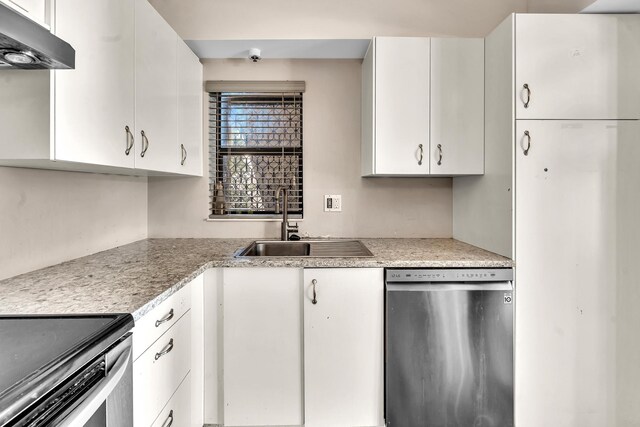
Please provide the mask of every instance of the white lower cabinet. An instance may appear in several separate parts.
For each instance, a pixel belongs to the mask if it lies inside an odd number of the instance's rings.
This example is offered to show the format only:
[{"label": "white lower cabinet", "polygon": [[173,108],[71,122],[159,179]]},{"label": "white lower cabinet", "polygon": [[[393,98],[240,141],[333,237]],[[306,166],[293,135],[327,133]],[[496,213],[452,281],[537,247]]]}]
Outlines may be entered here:
[{"label": "white lower cabinet", "polygon": [[[183,424],[174,409],[175,426],[219,425],[229,427],[252,426],[361,427],[384,426],[384,367],[383,360],[384,328],[384,285],[382,268],[346,268],[324,269],[280,268],[219,268],[207,270],[191,288],[191,309],[185,316],[191,316],[191,369],[186,381],[190,381],[191,419]],[[148,396],[139,397],[150,416],[134,426],[162,425],[159,420],[168,420],[171,408],[165,402],[180,400],[179,393],[155,399],[164,391],[149,378],[136,392],[143,390]],[[181,319],[165,333],[145,354],[153,351],[152,357],[171,331],[181,327]],[[183,365],[163,369],[158,375],[167,375],[181,369]],[[315,280],[316,304],[312,301]],[[154,399],[165,403],[152,403]]]},{"label": "white lower cabinet", "polygon": [[301,270],[284,268],[230,268],[223,271],[223,308],[224,312],[223,339],[223,389],[224,409],[223,418],[225,426],[280,426],[303,425],[302,402],[302,314],[300,309],[301,291]]},{"label": "white lower cabinet", "polygon": [[189,372],[191,356],[191,313],[187,312],[178,322],[164,334],[141,356],[134,362],[133,373],[134,427],[150,426]]},{"label": "white lower cabinet", "polygon": [[136,321],[134,332],[133,394],[134,420],[134,427],[167,426],[171,419],[171,411],[173,411],[173,426],[188,427],[203,426],[204,336],[204,312],[203,289],[204,276],[200,275],[170,297]]},{"label": "white lower cabinet", "polygon": [[305,427],[341,427],[384,426],[384,369],[383,356],[384,334],[384,293],[383,268],[345,268],[341,269],[304,269],[304,365]]},{"label": "white lower cabinet", "polygon": [[[192,403],[191,386],[191,373],[189,373],[167,404],[162,410],[151,426],[154,427],[163,427],[174,426],[179,427],[192,425],[192,416],[191,407]],[[200,426],[204,425],[201,422]]]}]

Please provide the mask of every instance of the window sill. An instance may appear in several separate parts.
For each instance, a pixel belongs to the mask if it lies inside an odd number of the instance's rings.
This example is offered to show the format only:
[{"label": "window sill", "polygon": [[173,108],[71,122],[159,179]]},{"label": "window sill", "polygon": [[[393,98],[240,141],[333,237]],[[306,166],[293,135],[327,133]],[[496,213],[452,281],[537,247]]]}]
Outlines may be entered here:
[{"label": "window sill", "polygon": [[[282,216],[268,216],[258,217],[235,215],[228,215],[212,218],[210,217],[205,219],[206,222],[282,222]],[[303,218],[293,216],[289,216],[289,221],[294,223],[299,222],[303,222]]]}]

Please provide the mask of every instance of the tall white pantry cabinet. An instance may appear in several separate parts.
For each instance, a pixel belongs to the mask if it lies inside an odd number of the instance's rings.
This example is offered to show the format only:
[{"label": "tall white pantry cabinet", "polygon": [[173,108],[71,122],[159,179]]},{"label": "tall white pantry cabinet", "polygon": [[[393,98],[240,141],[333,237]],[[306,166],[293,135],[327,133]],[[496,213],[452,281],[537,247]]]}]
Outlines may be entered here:
[{"label": "tall white pantry cabinet", "polygon": [[485,176],[454,178],[454,237],[515,259],[516,294],[515,411],[517,427],[555,426],[560,427],[622,427],[639,425],[640,342],[637,338],[640,298],[640,226],[637,221],[640,216],[640,83],[640,15],[557,15],[513,14],[485,39]]}]

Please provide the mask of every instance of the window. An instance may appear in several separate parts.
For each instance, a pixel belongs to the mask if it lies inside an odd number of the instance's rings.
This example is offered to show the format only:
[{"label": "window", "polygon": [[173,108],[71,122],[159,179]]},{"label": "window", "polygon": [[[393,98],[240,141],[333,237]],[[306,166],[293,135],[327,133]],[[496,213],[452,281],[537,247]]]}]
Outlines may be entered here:
[{"label": "window", "polygon": [[278,188],[283,187],[288,190],[288,213],[293,217],[303,217],[303,102],[304,82],[207,82],[207,89],[210,94],[210,165],[211,217],[235,216],[250,217],[271,217],[280,211]]}]

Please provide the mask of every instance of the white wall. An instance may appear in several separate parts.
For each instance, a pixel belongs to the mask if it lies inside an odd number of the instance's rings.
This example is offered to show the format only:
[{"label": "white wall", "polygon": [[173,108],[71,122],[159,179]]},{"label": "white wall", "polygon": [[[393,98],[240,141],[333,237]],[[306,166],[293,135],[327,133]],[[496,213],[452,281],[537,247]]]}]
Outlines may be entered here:
[{"label": "white wall", "polygon": [[24,169],[0,167],[0,279],[8,277],[145,238],[147,233],[147,178]]},{"label": "white wall", "polygon": [[[206,80],[218,79],[261,80],[305,80],[308,88],[304,96],[304,175],[305,219],[300,225],[301,232],[308,232],[312,236],[326,235],[352,237],[452,237],[452,203],[451,180],[447,178],[384,178],[360,178],[360,118],[361,68],[359,60],[265,60],[256,64],[243,60],[211,60],[205,62],[204,74]],[[149,237],[275,237],[279,235],[279,223],[251,222],[204,222],[209,212],[208,175],[203,178],[149,178]],[[322,211],[324,194],[341,194],[343,205],[342,213],[326,213]]]}]

